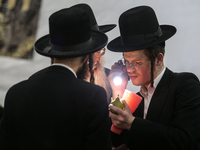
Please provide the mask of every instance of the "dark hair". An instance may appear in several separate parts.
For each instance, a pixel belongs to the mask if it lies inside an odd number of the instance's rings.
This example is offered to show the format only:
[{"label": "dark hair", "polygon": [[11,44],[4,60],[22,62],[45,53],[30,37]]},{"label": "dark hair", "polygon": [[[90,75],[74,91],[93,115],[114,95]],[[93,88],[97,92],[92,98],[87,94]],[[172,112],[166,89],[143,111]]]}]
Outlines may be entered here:
[{"label": "dark hair", "polygon": [[155,45],[149,48],[146,48],[144,51],[144,53],[148,58],[151,62],[151,87],[153,87],[154,81],[154,69],[155,61],[159,53],[162,53],[164,56],[165,52],[165,48],[163,46],[159,45]]},{"label": "dark hair", "polygon": [[90,54],[89,57],[89,64],[90,78],[90,82],[93,83],[94,83],[94,79],[95,81],[94,76],[93,63],[94,63],[93,60],[93,55],[95,54]]}]

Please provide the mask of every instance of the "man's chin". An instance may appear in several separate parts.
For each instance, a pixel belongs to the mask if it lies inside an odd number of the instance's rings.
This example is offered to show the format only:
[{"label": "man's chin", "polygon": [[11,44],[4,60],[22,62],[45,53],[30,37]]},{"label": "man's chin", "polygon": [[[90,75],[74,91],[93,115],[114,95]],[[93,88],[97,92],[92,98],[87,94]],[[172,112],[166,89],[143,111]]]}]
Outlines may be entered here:
[{"label": "man's chin", "polygon": [[137,86],[141,86],[142,85],[135,80],[131,80],[133,85]]}]

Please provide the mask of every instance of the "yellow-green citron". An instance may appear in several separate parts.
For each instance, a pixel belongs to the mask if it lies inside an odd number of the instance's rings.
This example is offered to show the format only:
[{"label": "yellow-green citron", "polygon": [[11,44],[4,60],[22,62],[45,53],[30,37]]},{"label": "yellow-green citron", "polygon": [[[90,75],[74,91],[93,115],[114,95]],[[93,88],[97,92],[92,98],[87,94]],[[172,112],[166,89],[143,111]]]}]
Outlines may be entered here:
[{"label": "yellow-green citron", "polygon": [[[124,106],[122,102],[121,103],[120,99],[118,95],[117,97],[114,101],[113,99],[110,104],[112,104],[117,107],[123,110]],[[110,109],[111,112],[115,114],[117,114],[114,110]]]}]

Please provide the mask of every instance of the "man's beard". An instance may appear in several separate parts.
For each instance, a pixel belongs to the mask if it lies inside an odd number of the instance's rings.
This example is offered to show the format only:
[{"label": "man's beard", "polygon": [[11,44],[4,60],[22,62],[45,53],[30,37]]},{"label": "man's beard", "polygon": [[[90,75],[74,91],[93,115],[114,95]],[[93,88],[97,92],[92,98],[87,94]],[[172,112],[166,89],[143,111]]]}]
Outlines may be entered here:
[{"label": "man's beard", "polygon": [[104,88],[107,94],[107,102],[110,103],[112,94],[112,90],[106,74],[104,68],[101,64],[103,63],[101,62],[102,63],[97,62],[97,68],[98,68],[96,72],[94,72],[94,80],[95,78],[94,82],[95,84],[100,86]]},{"label": "man's beard", "polygon": [[[112,90],[106,74],[104,68],[101,64],[102,63],[103,63],[101,59],[101,63],[97,62],[97,66],[96,67],[98,68],[97,71],[94,72],[94,84],[98,85],[104,88],[107,94],[107,102],[110,103],[112,94]],[[89,68],[88,62],[86,61],[83,65],[77,72],[77,77],[80,79],[84,80],[88,82],[90,82],[90,75],[88,74]]]}]

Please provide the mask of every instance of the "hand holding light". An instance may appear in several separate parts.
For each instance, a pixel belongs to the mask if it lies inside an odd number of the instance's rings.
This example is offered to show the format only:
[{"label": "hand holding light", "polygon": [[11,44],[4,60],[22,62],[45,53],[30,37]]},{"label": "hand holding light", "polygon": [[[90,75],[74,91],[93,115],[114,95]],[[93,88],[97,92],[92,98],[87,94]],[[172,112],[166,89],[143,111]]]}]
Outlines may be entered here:
[{"label": "hand holding light", "polygon": [[114,64],[111,68],[111,69],[110,73],[108,77],[110,84],[112,88],[113,95],[113,99],[115,99],[117,96],[118,94],[121,98],[123,94],[125,89],[126,89],[126,87],[128,83],[128,77],[125,66],[123,65],[121,60],[120,60]]},{"label": "hand holding light", "polygon": [[[122,83],[122,79],[120,75],[115,75],[113,81],[113,83],[117,86],[121,85]],[[118,62],[121,67],[121,69],[123,69],[123,65],[121,60],[118,61]]]}]

